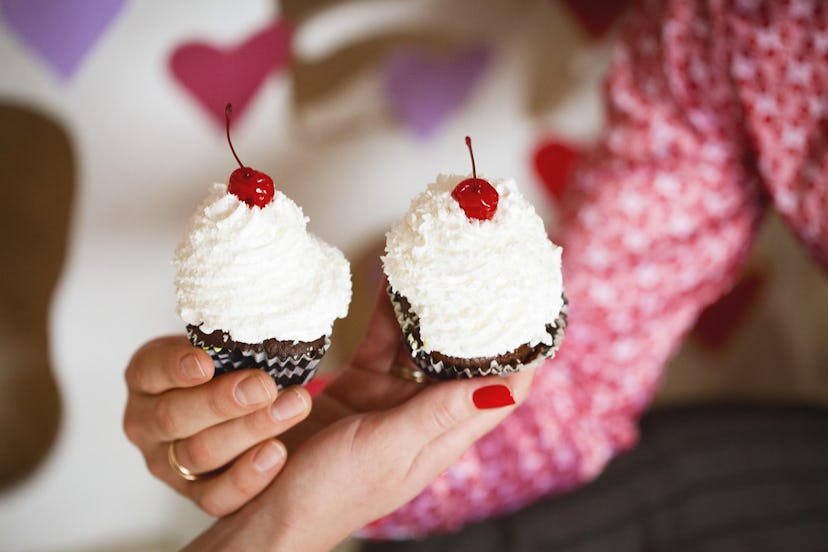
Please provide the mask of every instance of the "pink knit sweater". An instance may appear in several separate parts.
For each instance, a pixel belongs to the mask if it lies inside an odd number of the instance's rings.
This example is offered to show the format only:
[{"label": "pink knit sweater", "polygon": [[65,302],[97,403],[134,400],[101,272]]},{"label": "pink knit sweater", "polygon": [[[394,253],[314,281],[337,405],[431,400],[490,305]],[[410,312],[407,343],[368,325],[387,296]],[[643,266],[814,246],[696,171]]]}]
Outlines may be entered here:
[{"label": "pink knit sweater", "polygon": [[407,506],[363,529],[364,537],[404,538],[457,529],[465,524],[519,508],[539,498],[574,488],[596,477],[613,456],[636,445],[636,419],[650,403],[667,362],[703,308],[724,294],[739,276],[766,208],[776,209],[817,261],[828,265],[828,8],[820,1],[683,1],[641,2],[628,17],[607,85],[609,125],[599,146],[578,169],[563,198],[561,232],[555,239],[564,246],[564,280],[570,303],[570,323],[560,355],[538,370],[531,396],[522,407],[478,443]]}]

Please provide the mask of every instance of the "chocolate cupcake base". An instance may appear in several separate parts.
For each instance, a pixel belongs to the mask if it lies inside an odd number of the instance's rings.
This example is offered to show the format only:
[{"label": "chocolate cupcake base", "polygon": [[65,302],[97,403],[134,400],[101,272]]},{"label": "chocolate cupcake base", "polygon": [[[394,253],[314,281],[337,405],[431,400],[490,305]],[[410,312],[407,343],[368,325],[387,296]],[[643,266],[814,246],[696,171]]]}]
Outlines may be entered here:
[{"label": "chocolate cupcake base", "polygon": [[311,342],[293,341],[284,341],[269,339],[257,344],[249,344],[232,340],[227,333],[219,330],[206,334],[198,326],[188,325],[187,331],[190,342],[206,351],[212,359],[215,367],[215,376],[237,370],[255,368],[265,371],[272,377],[280,389],[294,385],[302,385],[314,377],[318,365],[331,344],[329,336],[324,336]]},{"label": "chocolate cupcake base", "polygon": [[525,344],[510,352],[492,357],[462,358],[449,356],[435,351],[428,352],[424,350],[422,340],[420,336],[418,316],[413,312],[407,299],[388,286],[387,290],[412,359],[417,366],[432,378],[441,379],[464,379],[494,375],[504,375],[536,366],[548,359],[554,357],[562,342],[567,324],[568,300],[563,296],[563,306],[556,320],[546,325],[546,331],[551,337],[552,345],[540,343],[534,346]]}]

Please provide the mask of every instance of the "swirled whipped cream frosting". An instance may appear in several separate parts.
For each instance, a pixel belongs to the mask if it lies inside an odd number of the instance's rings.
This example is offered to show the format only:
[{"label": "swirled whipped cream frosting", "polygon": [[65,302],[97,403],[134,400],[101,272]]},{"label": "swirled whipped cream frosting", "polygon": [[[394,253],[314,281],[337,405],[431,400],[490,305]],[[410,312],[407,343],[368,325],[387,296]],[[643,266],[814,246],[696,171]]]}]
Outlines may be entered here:
[{"label": "swirled whipped cream frosting", "polygon": [[489,180],[499,194],[498,207],[491,221],[469,219],[451,194],[455,186],[470,176],[439,175],[434,183],[414,198],[407,213],[386,235],[386,253],[382,260],[391,288],[406,298],[419,319],[419,332],[426,351],[462,358],[490,357],[512,351],[524,344],[552,343],[545,327],[557,319],[563,305],[562,295],[561,248],[549,240],[543,222],[533,207],[520,193],[514,179]]},{"label": "swirled whipped cream frosting", "polygon": [[307,231],[308,220],[300,207],[281,192],[276,191],[272,201],[263,207],[250,207],[228,191],[226,184],[218,183],[212,186],[207,197],[190,219],[182,241],[176,250],[174,262],[178,313],[186,323],[198,326],[207,334],[218,329],[228,333],[233,340],[253,344],[272,338],[284,341],[312,341],[331,333],[334,320],[346,316],[351,297],[351,278],[349,264],[341,252]]}]

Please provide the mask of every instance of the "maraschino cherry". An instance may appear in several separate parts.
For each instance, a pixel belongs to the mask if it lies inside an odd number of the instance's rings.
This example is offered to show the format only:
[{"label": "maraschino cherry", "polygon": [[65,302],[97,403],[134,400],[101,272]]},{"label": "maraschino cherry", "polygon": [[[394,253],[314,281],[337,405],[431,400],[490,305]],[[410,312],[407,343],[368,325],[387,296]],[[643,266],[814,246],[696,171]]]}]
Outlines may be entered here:
[{"label": "maraschino cherry", "polygon": [[464,212],[469,219],[488,220],[494,216],[498,205],[499,195],[495,188],[486,180],[477,178],[475,164],[470,137],[466,136],[465,140],[470,153],[474,177],[463,180],[452,190],[451,196],[457,201]]},{"label": "maraschino cherry", "polygon": [[272,201],[275,191],[273,180],[266,174],[243,165],[235,151],[230,138],[230,121],[232,110],[232,106],[229,102],[225,108],[227,141],[234,156],[240,167],[232,172],[229,180],[228,191],[250,206],[263,207]]}]

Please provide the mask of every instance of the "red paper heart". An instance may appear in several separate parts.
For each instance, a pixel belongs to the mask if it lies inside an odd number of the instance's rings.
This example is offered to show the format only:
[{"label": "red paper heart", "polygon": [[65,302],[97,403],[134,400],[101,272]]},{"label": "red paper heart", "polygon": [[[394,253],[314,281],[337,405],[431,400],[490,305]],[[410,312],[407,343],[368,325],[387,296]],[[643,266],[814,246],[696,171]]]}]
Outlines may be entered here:
[{"label": "red paper heart", "polygon": [[746,320],[753,306],[757,303],[766,284],[766,275],[758,270],[754,270],[744,275],[731,291],[714,303],[706,308],[701,314],[693,331],[693,335],[698,338],[702,345],[711,350],[719,350],[726,346]]},{"label": "red paper heart", "polygon": [[536,149],[533,156],[533,163],[535,171],[543,183],[545,188],[555,200],[559,200],[563,192],[569,175],[575,163],[582,157],[583,153],[572,145],[555,141],[542,142]]},{"label": "red paper heart", "polygon": [[225,105],[230,101],[233,105],[234,117],[238,120],[268,74],[287,65],[291,55],[291,29],[287,23],[278,21],[258,32],[237,46],[223,50],[203,42],[195,42],[182,45],[173,52],[170,61],[170,68],[175,78],[197,101],[207,112],[212,120],[222,129],[225,124]]},{"label": "red paper heart", "polygon": [[564,4],[569,8],[578,20],[585,32],[593,39],[599,39],[606,34],[618,18],[625,10],[629,4],[629,0],[564,0]]}]

